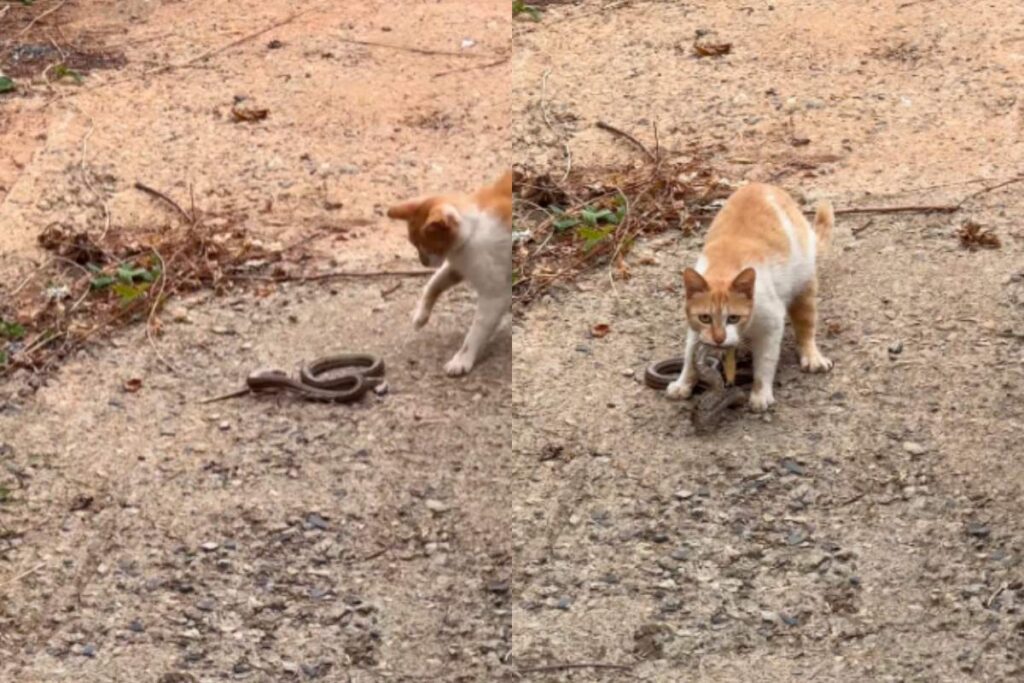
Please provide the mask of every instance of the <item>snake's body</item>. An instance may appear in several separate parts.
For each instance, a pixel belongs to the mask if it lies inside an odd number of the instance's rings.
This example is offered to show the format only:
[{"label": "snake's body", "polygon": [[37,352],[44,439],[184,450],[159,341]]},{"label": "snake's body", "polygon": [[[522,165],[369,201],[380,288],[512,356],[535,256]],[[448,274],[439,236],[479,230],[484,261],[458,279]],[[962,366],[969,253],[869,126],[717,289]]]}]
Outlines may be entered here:
[{"label": "snake's body", "polygon": [[[733,406],[741,404],[746,401],[746,392],[740,386],[727,386],[719,368],[721,362],[713,354],[711,348],[699,343],[695,352],[695,367],[698,377],[698,385],[702,390],[691,411],[691,421],[697,434],[706,434],[717,428],[726,410]],[[644,380],[648,387],[663,390],[678,377],[684,367],[684,360],[681,356],[654,363],[646,369]]]},{"label": "snake's body", "polygon": [[[370,390],[380,385],[384,380],[385,368],[383,360],[369,354],[339,354],[318,359],[301,367],[298,381],[284,371],[276,368],[256,370],[247,376],[245,388],[202,402],[209,403],[249,394],[273,391],[288,391],[310,401],[347,403],[358,400]],[[325,374],[338,369],[347,369],[347,373],[330,377]]]}]

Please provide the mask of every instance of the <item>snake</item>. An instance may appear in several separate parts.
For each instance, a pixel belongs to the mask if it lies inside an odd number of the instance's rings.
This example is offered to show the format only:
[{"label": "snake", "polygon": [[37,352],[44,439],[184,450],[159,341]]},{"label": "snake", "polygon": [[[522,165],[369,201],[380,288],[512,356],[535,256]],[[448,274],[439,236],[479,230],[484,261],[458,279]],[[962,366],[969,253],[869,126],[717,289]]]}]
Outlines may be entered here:
[{"label": "snake", "polygon": [[[727,386],[721,372],[721,362],[712,352],[711,348],[703,344],[698,344],[695,354],[695,367],[698,377],[698,389],[702,390],[699,397],[691,409],[691,421],[697,434],[709,434],[720,425],[722,416],[728,408],[741,404],[746,400],[746,391],[738,386]],[[659,390],[664,390],[673,381],[679,377],[685,362],[683,357],[674,357],[651,364],[645,370],[644,381],[647,386]],[[749,373],[741,373],[737,380],[750,380]]]},{"label": "snake", "polygon": [[[370,390],[382,384],[384,380],[385,370],[384,360],[369,354],[338,354],[319,358],[301,366],[297,380],[279,368],[266,368],[254,370],[246,377],[246,387],[230,393],[208,399],[201,402],[205,404],[255,393],[286,391],[294,393],[307,400],[321,402],[349,403],[358,400]],[[326,374],[338,369],[348,369],[347,373],[330,377]]]}]

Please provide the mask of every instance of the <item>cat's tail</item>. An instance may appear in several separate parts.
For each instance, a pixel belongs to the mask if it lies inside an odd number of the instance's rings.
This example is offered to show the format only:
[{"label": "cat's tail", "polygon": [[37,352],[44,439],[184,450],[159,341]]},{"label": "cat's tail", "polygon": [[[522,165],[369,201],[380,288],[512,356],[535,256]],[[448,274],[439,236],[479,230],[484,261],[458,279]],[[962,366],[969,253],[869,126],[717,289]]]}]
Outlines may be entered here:
[{"label": "cat's tail", "polygon": [[815,214],[813,228],[817,238],[817,252],[822,253],[826,250],[830,242],[834,221],[834,210],[832,204],[826,200],[822,200],[817,204]]}]

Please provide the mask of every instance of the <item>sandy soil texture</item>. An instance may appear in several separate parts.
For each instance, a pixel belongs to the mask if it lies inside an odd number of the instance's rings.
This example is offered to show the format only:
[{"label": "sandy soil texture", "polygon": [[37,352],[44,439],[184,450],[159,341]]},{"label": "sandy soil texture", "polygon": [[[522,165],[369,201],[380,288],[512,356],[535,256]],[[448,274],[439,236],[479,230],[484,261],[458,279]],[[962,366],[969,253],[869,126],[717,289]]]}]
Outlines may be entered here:
[{"label": "sandy soil texture", "polygon": [[[168,373],[137,328],[118,333],[80,353],[35,393],[24,375],[5,384],[0,402],[0,680],[23,683],[61,681],[488,680],[510,643],[505,522],[509,419],[510,335],[506,326],[475,374],[455,382],[442,373],[472,317],[473,296],[460,289],[442,302],[428,328],[415,334],[408,319],[423,280],[386,278],[277,287],[173,302],[181,311],[165,317],[160,350],[180,371]],[[387,204],[423,192],[474,187],[510,165],[508,65],[466,70],[507,58],[511,28],[505,2],[109,2],[42,2],[0,4],[0,66],[20,87],[0,100],[0,269],[9,288],[45,256],[35,246],[41,228],[55,221],[76,228],[125,228],[169,220],[165,208],[132,188],[138,179],[187,203],[190,184],[202,209],[234,216],[256,237],[287,244],[305,239],[319,268],[418,268],[401,226],[382,216]],[[389,391],[352,406],[323,406],[274,397],[201,405],[198,400],[234,388],[256,366],[292,368],[300,361],[344,349],[372,351],[387,359]],[[230,112],[235,107],[270,110],[264,121],[239,124]],[[50,82],[59,60],[84,77]],[[143,387],[132,394],[122,388],[135,378]]]},{"label": "sandy soil texture", "polygon": [[[546,680],[749,681],[1008,681],[1020,678],[1024,472],[1020,459],[1024,413],[1024,235],[1020,184],[978,196],[953,215],[840,216],[837,243],[822,266],[822,347],[838,364],[828,377],[800,374],[790,335],[784,348],[776,409],[768,419],[739,413],[714,437],[696,438],[684,410],[636,381],[645,363],[681,352],[681,268],[695,261],[702,239],[670,234],[640,244],[630,260],[634,278],[611,285],[606,271],[554,292],[526,312],[513,331],[516,458],[529,463],[531,480],[515,513],[518,606],[512,623],[516,656],[532,660],[630,665],[630,670],[562,670]],[[644,162],[635,148],[595,126],[601,120],[631,132],[653,149],[655,126],[665,153],[697,143],[720,143],[714,163],[729,181],[775,181],[806,201],[828,196],[838,207],[952,202],[1020,173],[1022,104],[1016,91],[1024,66],[1019,4],[881,1],[815,2],[587,3],[549,6],[542,21],[517,23],[513,61],[515,158],[524,170],[562,176],[568,146],[574,169]],[[955,232],[967,217],[989,226],[1002,238],[1001,249],[972,252],[960,248]],[[728,55],[696,59],[692,46],[698,30],[732,46]],[[593,338],[588,332],[599,323],[611,326],[607,337]]]}]

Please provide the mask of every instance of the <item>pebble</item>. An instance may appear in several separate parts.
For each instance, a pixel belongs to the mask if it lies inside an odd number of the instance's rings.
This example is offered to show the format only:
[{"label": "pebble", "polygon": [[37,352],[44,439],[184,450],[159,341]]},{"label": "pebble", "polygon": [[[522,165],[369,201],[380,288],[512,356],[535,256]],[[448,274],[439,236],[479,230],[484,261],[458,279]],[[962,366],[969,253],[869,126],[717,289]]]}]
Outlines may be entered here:
[{"label": "pebble", "polygon": [[225,431],[229,430],[231,426],[229,421],[224,420],[226,421],[221,421],[218,426],[221,431]]},{"label": "pebble", "polygon": [[677,499],[682,500],[686,500],[690,498],[694,495],[694,492],[687,489],[680,489],[674,494]]},{"label": "pebble", "polygon": [[967,532],[970,536],[977,538],[985,538],[989,536],[991,532],[989,527],[981,523],[973,522],[968,525]]},{"label": "pebble", "polygon": [[826,104],[824,101],[818,98],[810,98],[805,103],[805,108],[815,110],[825,108]]},{"label": "pebble", "polygon": [[175,322],[184,322],[188,320],[188,311],[185,307],[181,306],[176,306],[170,309],[170,313],[172,318]]},{"label": "pebble", "polygon": [[926,447],[917,442],[907,441],[902,444],[903,450],[909,454],[917,456],[922,455],[927,452]]},{"label": "pebble", "polygon": [[200,547],[203,551],[210,552],[216,551],[220,546],[220,544],[216,542],[210,541],[202,544]]},{"label": "pebble", "polygon": [[320,530],[324,530],[328,529],[328,522],[323,517],[316,513],[311,513],[306,517],[306,522],[309,527]]},{"label": "pebble", "polygon": [[82,656],[91,658],[96,656],[97,648],[94,644],[86,644],[81,651]]},{"label": "pebble", "polygon": [[232,335],[236,334],[235,330],[225,326],[221,325],[216,325],[211,328],[211,332],[215,334],[222,335]]},{"label": "pebble", "polygon": [[134,619],[128,626],[129,630],[135,633],[142,633],[146,630],[143,624],[139,619]]},{"label": "pebble", "polygon": [[561,610],[566,610],[570,609],[572,602],[569,597],[563,597],[558,600],[557,604],[557,608]]},{"label": "pebble", "polygon": [[424,502],[427,509],[433,512],[438,513],[442,513],[446,512],[450,509],[448,505],[438,500],[434,499],[428,499]]}]

